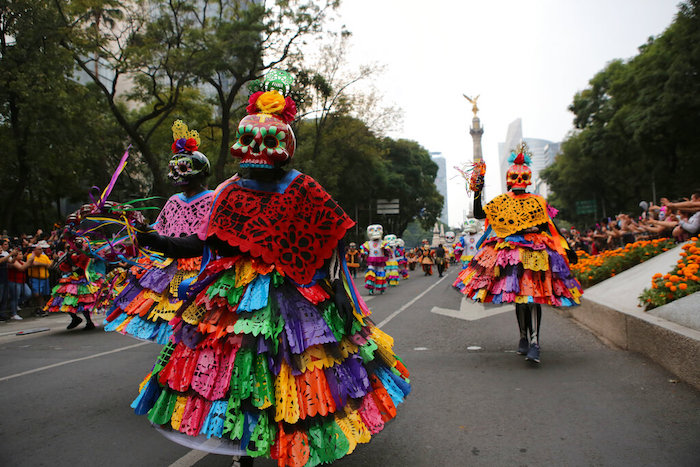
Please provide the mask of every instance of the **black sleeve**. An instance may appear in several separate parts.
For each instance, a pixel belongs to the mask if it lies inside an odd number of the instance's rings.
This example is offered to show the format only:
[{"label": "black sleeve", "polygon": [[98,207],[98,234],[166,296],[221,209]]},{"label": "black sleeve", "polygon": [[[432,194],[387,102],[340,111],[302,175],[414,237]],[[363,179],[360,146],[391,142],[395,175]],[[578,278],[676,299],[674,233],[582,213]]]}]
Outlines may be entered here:
[{"label": "black sleeve", "polygon": [[475,192],[475,194],[473,205],[474,217],[477,219],[485,219],[486,215],[483,209],[482,204],[482,192]]},{"label": "black sleeve", "polygon": [[172,258],[189,258],[203,255],[204,243],[196,234],[184,237],[175,237],[163,236],[153,232],[147,233],[137,233],[137,239],[140,245],[147,246],[153,250],[162,253],[166,256]]}]

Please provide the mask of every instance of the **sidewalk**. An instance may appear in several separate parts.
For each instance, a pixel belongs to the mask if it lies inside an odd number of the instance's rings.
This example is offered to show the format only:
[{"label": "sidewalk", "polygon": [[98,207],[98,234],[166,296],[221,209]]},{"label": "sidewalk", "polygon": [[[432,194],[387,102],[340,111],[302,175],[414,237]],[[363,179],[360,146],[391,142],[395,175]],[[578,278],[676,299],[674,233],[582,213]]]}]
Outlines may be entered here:
[{"label": "sidewalk", "polygon": [[640,307],[637,297],[651,285],[651,277],[658,272],[664,274],[671,270],[679,258],[680,245],[673,249],[585,290],[581,307],[562,312],[588,328],[604,340],[618,347],[643,354],[673,373],[680,379],[700,389],[700,292],[647,312]]},{"label": "sidewalk", "polygon": [[[71,321],[70,315],[63,313],[50,313],[45,317],[40,317],[33,315],[33,309],[20,310],[19,314],[24,318],[21,320],[16,320],[0,321],[0,337],[11,335],[17,335],[18,332],[24,332],[28,335],[32,334],[39,329],[43,329],[38,332],[48,332],[60,330],[65,331],[66,327]],[[102,323],[104,320],[104,314],[91,315],[91,317],[96,326],[95,331],[102,332]],[[78,332],[83,330],[85,326],[84,320],[74,331]],[[43,330],[47,327],[48,331]]]}]

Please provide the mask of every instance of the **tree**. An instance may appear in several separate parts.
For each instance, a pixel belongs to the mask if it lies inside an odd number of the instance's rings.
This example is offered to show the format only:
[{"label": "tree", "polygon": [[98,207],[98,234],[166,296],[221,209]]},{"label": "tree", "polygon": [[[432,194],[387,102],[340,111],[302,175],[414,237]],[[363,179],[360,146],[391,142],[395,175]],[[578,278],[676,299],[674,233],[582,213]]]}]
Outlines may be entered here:
[{"label": "tree", "polygon": [[388,198],[399,198],[401,212],[398,217],[396,232],[403,232],[411,221],[416,220],[426,230],[431,229],[441,213],[444,200],[443,196],[437,191],[435,180],[438,170],[437,164],[432,160],[428,151],[416,142],[402,139],[397,141],[385,137],[384,143],[388,149],[387,158],[389,163]]},{"label": "tree", "polygon": [[60,221],[66,213],[63,204],[65,200],[86,200],[90,185],[102,183],[108,176],[108,158],[124,150],[115,139],[113,121],[105,116],[97,104],[93,90],[71,79],[73,64],[70,56],[59,44],[65,38],[50,3],[38,0],[7,2],[0,11],[0,51],[1,55],[0,80],[0,134],[5,142],[3,153],[3,170],[0,176],[0,194],[5,202],[0,205],[0,220],[3,226],[14,231],[34,229],[39,225],[47,226],[56,221]]},{"label": "tree", "polygon": [[[70,52],[76,65],[101,92],[108,107],[143,159],[150,172],[154,192],[160,194],[167,190],[159,157],[148,142],[155,131],[162,123],[169,122],[171,112],[176,106],[182,89],[192,83],[193,77],[187,66],[196,50],[188,47],[184,39],[184,32],[193,22],[192,18],[181,14],[190,10],[187,2],[182,1],[163,4],[153,4],[147,1],[117,3],[109,0],[89,0],[75,3],[55,1],[67,36],[61,43],[66,50]],[[122,20],[109,23],[113,27],[97,28],[93,19],[97,10],[103,16],[109,11],[118,12]],[[145,112],[130,112],[135,107],[146,108]],[[120,93],[123,86],[128,86],[128,92]],[[103,65],[102,73],[96,63]]]},{"label": "tree", "polygon": [[575,219],[575,201],[596,198],[600,214],[637,211],[639,201],[657,196],[677,197],[686,196],[697,186],[696,168],[700,165],[700,135],[697,131],[700,121],[700,37],[699,0],[691,0],[682,4],[674,21],[664,33],[640,47],[639,54],[628,61],[615,60],[591,79],[588,88],[576,94],[569,109],[574,113],[574,122],[576,129],[562,145],[562,153],[551,167],[544,171],[543,178],[550,184],[558,207],[562,208],[562,213]]},{"label": "tree", "polygon": [[376,199],[400,199],[400,214],[392,219],[392,231],[399,236],[412,220],[418,220],[426,228],[431,229],[442,208],[443,198],[437,191],[434,182],[438,168],[429,155],[428,151],[413,141],[395,141],[389,138],[377,138],[362,121],[356,118],[336,113],[329,115],[323,137],[323,142],[318,148],[318,154],[313,157],[313,141],[316,136],[316,122],[310,119],[304,120],[297,126],[298,147],[292,162],[293,166],[315,178],[356,221],[355,239],[363,239],[366,226],[373,223],[384,223],[389,228],[389,218],[380,216],[376,212]]},{"label": "tree", "polygon": [[210,125],[221,133],[220,143],[213,167],[216,181],[221,181],[231,173],[225,169],[226,162],[233,162],[229,155],[233,130],[231,120],[240,118],[247,101],[246,84],[299,55],[298,47],[303,40],[321,32],[328,13],[339,5],[337,0],[297,1],[278,0],[271,3],[257,3],[241,1],[217,2],[198,2],[199,9],[196,15],[196,27],[189,29],[190,43],[198,45],[198,52],[189,66],[198,82],[213,90],[212,99],[217,109],[214,120]]},{"label": "tree", "polygon": [[[203,97],[212,107],[210,119],[202,130],[211,127],[220,139],[217,153],[211,154],[215,182],[225,179],[231,135],[231,119],[240,115],[244,101],[239,93],[247,82],[263,74],[268,69],[279,65],[295,52],[295,43],[321,29],[326,11],[337,4],[337,0],[303,1],[278,0],[272,3],[238,0],[193,2],[181,0],[166,3],[143,0],[132,2],[117,2],[113,0],[88,0],[74,3],[57,2],[66,28],[71,38],[63,43],[70,50],[77,65],[101,90],[109,107],[149,168],[155,194],[164,194],[168,189],[164,181],[162,164],[152,138],[162,125],[169,127],[184,89],[199,86],[203,92]],[[141,108],[139,112],[129,112],[135,107]],[[102,70],[101,74],[96,64],[99,60]],[[111,23],[104,18],[114,18]]]}]

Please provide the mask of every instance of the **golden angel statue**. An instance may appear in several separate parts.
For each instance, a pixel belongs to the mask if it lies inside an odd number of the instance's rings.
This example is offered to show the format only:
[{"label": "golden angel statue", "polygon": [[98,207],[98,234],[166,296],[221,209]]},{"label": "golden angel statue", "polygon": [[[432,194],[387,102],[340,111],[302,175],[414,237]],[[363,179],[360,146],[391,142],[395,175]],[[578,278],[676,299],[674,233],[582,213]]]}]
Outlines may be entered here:
[{"label": "golden angel statue", "polygon": [[477,97],[471,98],[466,95],[464,93],[463,95],[472,105],[472,109],[474,116],[476,116],[479,109],[478,109],[477,105],[477,101],[480,96],[480,95],[475,96]]}]

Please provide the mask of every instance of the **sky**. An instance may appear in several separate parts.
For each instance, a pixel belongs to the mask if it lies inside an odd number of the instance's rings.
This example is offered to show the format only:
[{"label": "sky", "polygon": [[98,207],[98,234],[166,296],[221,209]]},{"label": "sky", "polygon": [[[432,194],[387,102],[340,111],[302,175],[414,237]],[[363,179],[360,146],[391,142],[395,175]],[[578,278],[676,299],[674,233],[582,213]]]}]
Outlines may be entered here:
[{"label": "sky", "polygon": [[660,35],[671,23],[677,11],[678,0],[344,0],[338,13],[337,24],[344,24],[352,33],[348,57],[350,66],[376,63],[384,66],[384,73],[372,82],[381,92],[385,102],[402,109],[403,127],[388,136],[415,140],[431,152],[441,152],[447,161],[449,226],[460,226],[467,203],[463,180],[454,168],[472,162],[473,147],[469,129],[472,117],[471,104],[462,96],[478,97],[479,116],[483,127],[482,148],[487,167],[485,200],[496,196],[500,187],[488,175],[501,177],[495,169],[498,163],[498,143],[505,140],[508,125],[517,118],[522,118],[523,136],[561,142],[572,128],[573,115],[567,109],[576,93],[586,88],[590,79],[612,60],[633,58],[650,36]]}]

